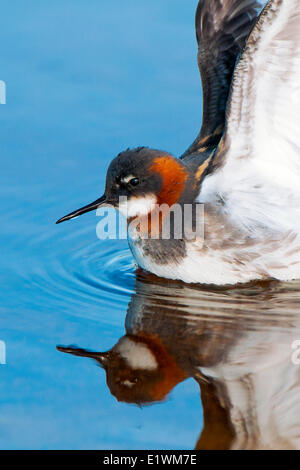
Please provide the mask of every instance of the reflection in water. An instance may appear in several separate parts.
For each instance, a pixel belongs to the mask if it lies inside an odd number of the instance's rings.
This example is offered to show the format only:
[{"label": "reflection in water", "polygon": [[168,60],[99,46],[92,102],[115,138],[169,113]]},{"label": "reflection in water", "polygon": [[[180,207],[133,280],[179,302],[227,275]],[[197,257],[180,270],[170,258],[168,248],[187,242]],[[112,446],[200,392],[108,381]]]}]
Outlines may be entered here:
[{"label": "reflection in water", "polygon": [[139,274],[136,281],[136,289],[129,304],[126,320],[126,333],[109,352],[98,353],[72,347],[57,347],[60,351],[95,359],[106,371],[108,388],[118,400],[130,403],[144,404],[163,401],[176,385],[190,376],[199,383],[204,414],[204,427],[196,445],[196,449],[300,449],[300,367],[292,362],[292,343],[300,338],[300,320],[298,314],[300,303],[299,284],[267,283],[232,289],[199,288]]}]

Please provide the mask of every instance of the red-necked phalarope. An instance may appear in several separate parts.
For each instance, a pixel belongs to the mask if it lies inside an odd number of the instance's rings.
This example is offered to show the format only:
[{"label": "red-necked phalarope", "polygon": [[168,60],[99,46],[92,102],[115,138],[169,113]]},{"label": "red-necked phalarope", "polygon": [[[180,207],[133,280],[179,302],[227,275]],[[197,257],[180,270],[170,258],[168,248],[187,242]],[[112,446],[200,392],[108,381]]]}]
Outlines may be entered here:
[{"label": "red-necked phalarope", "polygon": [[[190,240],[185,237],[166,239],[147,239],[142,232],[129,233],[129,244],[139,266],[159,276],[191,283],[234,284],[259,279],[274,278],[282,281],[300,278],[300,23],[300,0],[270,0],[258,17],[259,4],[253,0],[201,0],[198,5],[196,16],[196,29],[199,48],[198,61],[202,77],[204,104],[202,128],[196,140],[179,159],[167,153],[142,147],[121,153],[112,162],[108,170],[104,197],[62,218],[58,223],[97,208],[102,203],[109,204],[126,213],[129,220],[149,218],[155,203],[168,205],[203,204],[205,209],[204,238]],[[127,203],[119,204],[119,196],[127,196]],[[161,222],[155,229],[161,235]]]}]

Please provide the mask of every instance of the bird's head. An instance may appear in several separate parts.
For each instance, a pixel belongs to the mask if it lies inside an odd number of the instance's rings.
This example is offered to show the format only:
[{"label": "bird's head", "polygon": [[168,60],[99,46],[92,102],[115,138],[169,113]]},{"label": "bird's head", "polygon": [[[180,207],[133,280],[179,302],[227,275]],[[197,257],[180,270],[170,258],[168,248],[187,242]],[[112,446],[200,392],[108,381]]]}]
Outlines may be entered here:
[{"label": "bird's head", "polygon": [[110,350],[104,353],[94,352],[71,346],[66,347],[57,345],[57,349],[61,352],[77,356],[94,359],[105,370],[107,383],[111,393],[116,397],[118,401],[129,403],[135,403],[139,405],[162,401],[167,397],[170,392],[177,384],[186,379],[186,373],[180,368],[159,339],[146,336],[146,335],[137,336],[131,335],[126,335],[120,339],[116,345]]},{"label": "bird's head", "polygon": [[103,196],[95,201],[59,219],[57,223],[63,222],[95,209],[103,205],[113,206],[130,219],[149,214],[156,205],[166,204],[170,207],[177,203],[191,203],[195,201],[199,191],[199,172],[198,176],[186,166],[184,162],[165,152],[142,147],[131,150],[127,150],[119,154],[110,164],[107,172],[105,192]]}]

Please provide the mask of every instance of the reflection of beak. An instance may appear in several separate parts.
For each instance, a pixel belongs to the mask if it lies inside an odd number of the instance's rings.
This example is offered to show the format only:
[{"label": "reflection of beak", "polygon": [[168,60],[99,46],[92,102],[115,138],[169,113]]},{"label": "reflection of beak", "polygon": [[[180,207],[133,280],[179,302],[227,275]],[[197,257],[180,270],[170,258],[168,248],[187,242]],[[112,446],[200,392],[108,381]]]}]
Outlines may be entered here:
[{"label": "reflection of beak", "polygon": [[102,197],[91,203],[67,215],[63,217],[56,222],[56,224],[58,224],[64,221],[69,220],[78,216],[96,209],[100,206],[106,203],[106,197],[104,194]]},{"label": "reflection of beak", "polygon": [[56,348],[58,351],[77,356],[90,358],[94,359],[98,362],[99,362],[102,367],[105,367],[109,360],[111,355],[110,351],[102,353],[98,352],[94,352],[79,348],[71,347],[57,346]]}]

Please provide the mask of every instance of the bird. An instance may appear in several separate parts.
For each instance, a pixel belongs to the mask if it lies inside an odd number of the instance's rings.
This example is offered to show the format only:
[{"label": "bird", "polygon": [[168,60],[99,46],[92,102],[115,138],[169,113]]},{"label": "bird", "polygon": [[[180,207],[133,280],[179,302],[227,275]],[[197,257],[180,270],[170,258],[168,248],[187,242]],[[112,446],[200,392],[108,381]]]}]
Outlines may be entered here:
[{"label": "bird", "polygon": [[[275,279],[279,281],[291,281],[300,278],[300,36],[300,0],[269,0],[264,7],[254,0],[199,0],[196,13],[196,34],[198,45],[198,63],[202,80],[203,98],[202,126],[194,142],[181,156],[177,157],[167,152],[145,147],[125,150],[112,160],[108,168],[104,195],[92,203],[59,219],[60,223],[105,205],[110,205],[127,216],[129,245],[138,267],[159,277],[193,284],[236,285],[259,280]],[[190,228],[177,236],[178,219],[183,222],[189,208],[191,216]],[[172,211],[175,206],[181,210],[181,219],[175,216]],[[168,223],[169,237],[162,236]]]}]

